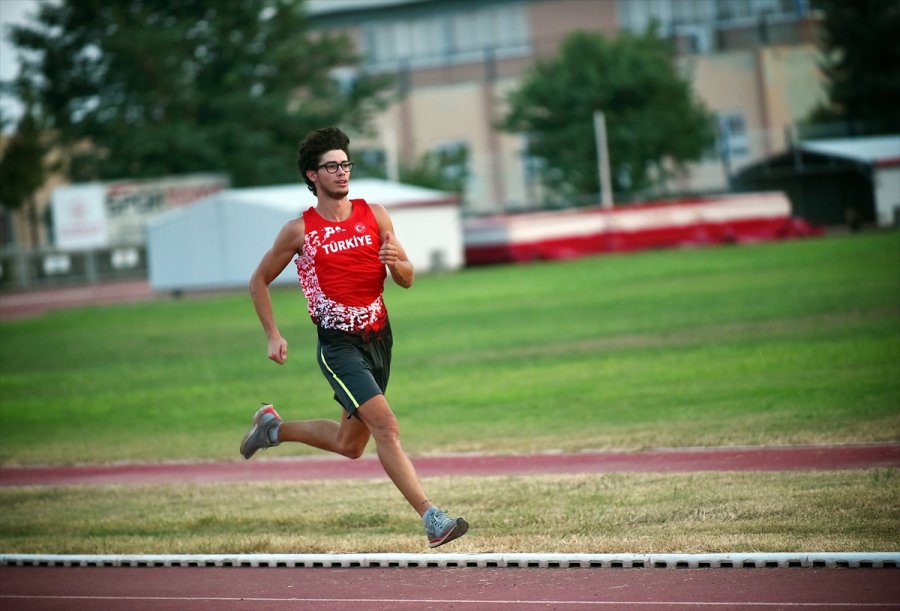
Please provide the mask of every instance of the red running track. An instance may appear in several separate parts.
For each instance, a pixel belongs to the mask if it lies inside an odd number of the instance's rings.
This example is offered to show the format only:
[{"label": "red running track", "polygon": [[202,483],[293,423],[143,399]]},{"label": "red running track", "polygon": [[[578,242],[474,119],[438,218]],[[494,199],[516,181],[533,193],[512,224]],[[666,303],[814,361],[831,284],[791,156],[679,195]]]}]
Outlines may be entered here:
[{"label": "red running track", "polygon": [[145,301],[158,297],[151,288],[146,279],[126,281],[20,291],[0,295],[0,321],[9,321],[36,317],[51,311],[81,307]]},{"label": "red running track", "polygon": [[[765,470],[829,470],[900,467],[900,444],[875,444],[871,445],[720,448],[658,450],[639,452],[596,452],[519,455],[462,455],[414,457],[413,461],[421,477],[448,475],[464,476],[560,474],[565,473],[728,471]],[[343,458],[306,457],[290,459],[258,459],[217,463],[181,463],[90,465],[66,467],[0,467],[0,485],[5,486],[190,482],[380,478],[386,477],[376,457],[366,457],[353,461]]]},{"label": "red running track", "polygon": [[[76,567],[1,566],[0,571],[0,610],[63,610],[254,610],[313,609],[366,611],[443,609],[472,610],[535,609],[573,610],[588,609],[644,610],[679,609],[765,610],[772,609],[900,609],[900,573],[897,569],[783,568],[648,569],[506,568],[346,568]],[[423,476],[645,471],[844,469],[900,466],[900,444],[866,446],[696,449],[621,453],[544,454],[523,456],[479,456],[421,457],[414,460]],[[0,479],[4,485],[50,484],[54,485],[258,479],[385,477],[376,459],[348,460],[305,458],[195,464],[84,466],[65,468],[1,468]]]},{"label": "red running track", "polygon": [[851,610],[900,609],[900,580],[896,569],[481,569],[472,568],[434,569],[204,568],[0,567],[0,607],[7,611],[28,610],[92,611],[97,609],[165,611],[322,609],[358,611],[450,609],[470,611],[536,609],[571,610],[598,609],[631,610],[695,609],[738,610],[846,609]]}]

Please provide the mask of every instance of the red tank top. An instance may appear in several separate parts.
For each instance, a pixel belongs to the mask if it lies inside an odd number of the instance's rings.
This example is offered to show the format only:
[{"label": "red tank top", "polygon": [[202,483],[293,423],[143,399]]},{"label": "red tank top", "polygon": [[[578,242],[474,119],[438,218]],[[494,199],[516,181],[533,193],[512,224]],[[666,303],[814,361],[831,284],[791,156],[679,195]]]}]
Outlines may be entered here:
[{"label": "red tank top", "polygon": [[312,207],[302,214],[305,227],[303,250],[296,260],[301,287],[308,302],[308,311],[313,322],[322,329],[336,330],[361,336],[365,339],[378,336],[387,326],[387,313],[382,296],[386,274],[385,266],[378,257],[381,241],[378,223],[369,205],[362,199],[353,199],[350,218],[339,222],[326,220]]}]

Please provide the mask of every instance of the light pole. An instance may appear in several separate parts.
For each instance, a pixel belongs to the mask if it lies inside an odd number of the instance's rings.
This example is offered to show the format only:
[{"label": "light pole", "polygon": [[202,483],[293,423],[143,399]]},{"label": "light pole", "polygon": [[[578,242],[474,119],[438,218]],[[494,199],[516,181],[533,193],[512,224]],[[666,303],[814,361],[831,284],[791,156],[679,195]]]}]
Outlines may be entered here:
[{"label": "light pole", "polygon": [[610,176],[610,169],[605,118],[604,113],[600,111],[595,111],[593,116],[596,146],[598,161],[598,172],[601,191],[601,206],[604,208],[613,208],[613,200]]}]

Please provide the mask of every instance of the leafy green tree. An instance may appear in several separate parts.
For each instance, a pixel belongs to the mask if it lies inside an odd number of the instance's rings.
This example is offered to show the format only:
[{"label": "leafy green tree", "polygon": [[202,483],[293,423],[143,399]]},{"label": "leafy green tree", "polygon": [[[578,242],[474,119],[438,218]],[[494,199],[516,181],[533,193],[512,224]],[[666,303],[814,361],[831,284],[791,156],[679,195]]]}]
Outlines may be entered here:
[{"label": "leafy green tree", "polygon": [[686,162],[700,159],[714,142],[714,124],[708,111],[693,97],[690,86],[677,72],[670,46],[651,29],[640,36],[624,32],[611,41],[598,33],[576,32],[565,39],[557,56],[535,64],[518,88],[509,97],[509,111],[500,126],[505,130],[528,134],[528,155],[543,160],[539,165],[542,178],[558,199],[582,201],[599,193],[598,161],[593,124],[594,113],[601,110],[605,115],[613,188],[617,192],[643,193],[662,186],[671,173],[670,164],[678,170]]},{"label": "leafy green tree", "polygon": [[114,0],[64,0],[42,4],[34,24],[13,28],[11,38],[23,58],[23,81],[37,90],[37,101],[59,143],[70,155],[69,175],[75,180],[144,177],[203,171],[227,172],[236,186],[296,180],[298,172],[292,159],[298,140],[310,130],[332,124],[363,131],[381,103],[386,80],[365,76],[342,80],[331,77],[336,69],[351,67],[358,61],[346,36],[326,34],[312,35],[302,1],[268,0]]},{"label": "leafy green tree", "polygon": [[415,162],[401,164],[399,171],[399,178],[401,182],[444,191],[463,196],[468,176],[468,148],[464,146],[457,146],[427,152]]},{"label": "leafy green tree", "polygon": [[824,57],[823,68],[828,84],[829,102],[817,108],[810,117],[811,123],[823,123],[841,121],[858,125],[860,130],[869,133],[895,133],[900,131],[900,25],[900,2],[892,0],[818,0],[817,5],[825,11],[821,44]]}]

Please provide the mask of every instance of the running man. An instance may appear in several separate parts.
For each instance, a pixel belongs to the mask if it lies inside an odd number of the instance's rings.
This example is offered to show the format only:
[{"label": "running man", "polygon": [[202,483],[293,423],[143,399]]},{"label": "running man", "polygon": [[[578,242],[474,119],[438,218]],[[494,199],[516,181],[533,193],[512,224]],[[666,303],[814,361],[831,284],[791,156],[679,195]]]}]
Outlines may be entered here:
[{"label": "running man", "polygon": [[239,449],[247,460],[258,451],[290,440],[355,459],[362,455],[371,436],[376,443],[377,455],[386,473],[423,520],[430,547],[437,547],[466,534],[469,525],[462,517],[453,518],[431,503],[423,490],[414,467],[401,445],[397,420],[385,397],[390,372],[392,336],[389,318],[382,296],[387,267],[395,284],[408,289],[414,282],[414,269],[394,231],[390,216],[382,206],[348,198],[350,174],[353,164],[349,159],[349,138],[336,127],[314,130],[298,146],[298,168],[311,192],[317,197],[317,204],[283,226],[271,249],[264,255],[250,280],[249,290],[257,314],[268,339],[268,358],[282,365],[288,357],[288,345],[276,323],[268,287],[294,258],[301,284],[318,337],[316,359],[344,411],[338,420],[283,421],[272,405],[264,405],[253,416],[252,424]]}]

